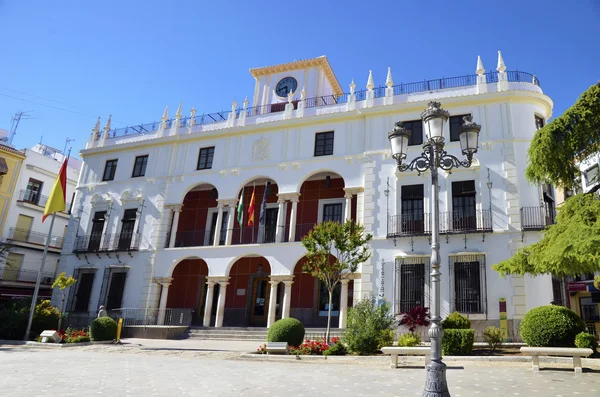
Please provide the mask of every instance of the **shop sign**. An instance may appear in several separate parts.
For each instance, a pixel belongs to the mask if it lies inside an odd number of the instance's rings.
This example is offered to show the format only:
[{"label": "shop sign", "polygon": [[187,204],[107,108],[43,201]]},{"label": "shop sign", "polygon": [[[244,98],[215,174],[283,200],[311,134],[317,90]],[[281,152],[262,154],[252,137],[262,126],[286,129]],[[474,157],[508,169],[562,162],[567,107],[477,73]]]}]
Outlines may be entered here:
[{"label": "shop sign", "polygon": [[568,288],[569,292],[586,291],[587,291],[587,283],[585,282],[569,282],[568,284]]}]

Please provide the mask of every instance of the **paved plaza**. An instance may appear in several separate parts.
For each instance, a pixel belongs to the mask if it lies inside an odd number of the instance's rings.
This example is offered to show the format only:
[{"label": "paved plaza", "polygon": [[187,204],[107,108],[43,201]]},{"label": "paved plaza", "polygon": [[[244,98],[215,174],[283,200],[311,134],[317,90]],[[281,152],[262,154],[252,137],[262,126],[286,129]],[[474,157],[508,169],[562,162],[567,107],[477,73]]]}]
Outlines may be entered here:
[{"label": "paved plaza", "polygon": [[[321,360],[268,361],[240,358],[239,352],[254,344],[246,342],[223,342],[199,344],[187,344],[183,341],[165,343],[149,342],[143,346],[133,343],[127,346],[95,346],[55,349],[46,349],[17,346],[0,346],[0,395],[4,397],[67,396],[284,396],[419,396],[424,384],[424,369],[415,362],[411,368],[391,369],[384,359],[351,361]],[[451,362],[448,371],[448,380],[452,396],[600,396],[600,371],[596,370],[577,374],[567,369],[570,365],[562,365],[563,371],[555,368],[534,373],[526,363],[465,363]]]}]

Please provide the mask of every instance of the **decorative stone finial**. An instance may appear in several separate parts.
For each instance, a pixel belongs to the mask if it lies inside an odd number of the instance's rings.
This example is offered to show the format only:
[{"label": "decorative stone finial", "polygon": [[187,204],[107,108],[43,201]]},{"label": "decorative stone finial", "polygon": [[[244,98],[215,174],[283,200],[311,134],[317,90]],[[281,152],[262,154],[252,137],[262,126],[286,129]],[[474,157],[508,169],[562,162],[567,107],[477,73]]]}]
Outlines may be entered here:
[{"label": "decorative stone finial", "polygon": [[190,116],[187,122],[187,123],[189,127],[193,127],[196,123],[195,117],[196,113],[196,111],[195,106],[193,106],[190,112]]},{"label": "decorative stone finial", "polygon": [[356,85],[353,78],[352,80],[349,86],[350,86],[350,94],[353,95],[355,91],[355,90]]},{"label": "decorative stone finial", "polygon": [[506,68],[501,52],[502,51],[498,51],[498,58],[497,71],[500,72],[505,72]]},{"label": "decorative stone finial", "polygon": [[98,117],[97,121],[93,130],[91,131],[96,134],[100,131],[100,117]]},{"label": "decorative stone finial", "polygon": [[300,93],[300,99],[303,100],[306,98],[306,94],[305,87],[304,84]]},{"label": "decorative stone finial", "polygon": [[233,102],[232,103],[231,110],[234,114],[237,108],[237,104],[238,105],[236,100],[235,97]]},{"label": "decorative stone finial", "polygon": [[194,119],[197,111],[196,112],[195,106],[193,106],[190,112],[190,118],[193,119]]},{"label": "decorative stone finial", "polygon": [[386,81],[386,86],[389,88],[393,87],[394,83],[392,78],[391,67],[388,67],[388,69]]},{"label": "decorative stone finial", "polygon": [[106,125],[105,125],[103,130],[106,132],[110,131],[111,129],[111,119],[112,115],[109,115],[109,117],[107,121]]},{"label": "decorative stone finial", "polygon": [[177,109],[175,117],[177,119],[181,119],[182,117],[181,109],[182,107],[182,103],[181,101]]},{"label": "decorative stone finial", "polygon": [[293,96],[294,92],[290,91],[287,96],[288,102],[290,104],[292,104]]},{"label": "decorative stone finial", "polygon": [[482,75],[485,73],[485,69],[484,67],[480,56],[478,56],[477,63],[476,74],[478,75]]},{"label": "decorative stone finial", "polygon": [[372,90],[373,90],[374,86],[374,83],[372,74],[372,70],[370,70],[369,73],[368,81],[366,87],[367,89]]},{"label": "decorative stone finial", "polygon": [[168,105],[166,105],[166,107],[164,111],[161,119],[163,122],[167,122],[169,118],[168,115]]},{"label": "decorative stone finial", "polygon": [[243,102],[243,109],[246,109],[248,105],[249,101],[248,102],[248,97],[246,96]]}]

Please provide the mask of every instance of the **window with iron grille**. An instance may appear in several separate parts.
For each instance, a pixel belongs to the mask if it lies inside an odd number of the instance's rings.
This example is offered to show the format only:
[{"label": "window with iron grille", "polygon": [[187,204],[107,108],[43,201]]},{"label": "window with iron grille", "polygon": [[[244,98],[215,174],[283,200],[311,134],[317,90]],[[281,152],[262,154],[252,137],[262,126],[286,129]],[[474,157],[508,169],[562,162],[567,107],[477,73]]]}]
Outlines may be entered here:
[{"label": "window with iron grille", "polygon": [[108,160],[106,161],[102,181],[110,181],[114,180],[116,170],[118,161],[118,159],[114,159],[112,160]]},{"label": "window with iron grille", "polygon": [[452,311],[456,311],[463,313],[481,314],[486,312],[487,293],[486,288],[486,274],[485,255],[479,254],[467,255],[450,256],[449,259],[450,278],[452,295],[451,299],[452,303]]},{"label": "window with iron grille", "polygon": [[197,170],[210,169],[212,168],[215,147],[207,147],[205,148],[201,148],[199,154],[198,162],[197,166]]},{"label": "window with iron grille", "polygon": [[538,130],[545,126],[545,121],[542,117],[535,115],[535,120],[536,130]]},{"label": "window with iron grille", "polygon": [[105,268],[104,277],[102,282],[99,305],[104,305],[107,310],[117,309],[121,307],[127,273],[127,268]]},{"label": "window with iron grille", "polygon": [[140,177],[145,176],[145,173],[148,161],[148,155],[143,155],[145,156],[137,156],[135,159],[134,166],[132,174],[132,177]]},{"label": "window with iron grille", "polygon": [[418,185],[407,185],[401,187],[401,198],[402,230],[406,233],[422,233],[424,230],[424,188],[422,184]]},{"label": "window with iron grille", "polygon": [[323,222],[331,221],[341,223],[343,220],[343,203],[334,203],[332,204],[323,204]]},{"label": "window with iron grille", "polygon": [[459,134],[458,132],[459,128],[463,123],[463,117],[470,115],[471,114],[462,114],[464,115],[451,116],[449,119],[450,141],[452,142],[456,141],[460,141]]},{"label": "window with iron grille", "polygon": [[415,120],[411,121],[406,121],[402,123],[404,127],[412,132],[408,144],[409,146],[414,145],[422,145],[423,141],[423,124],[422,120]]},{"label": "window with iron grille", "polygon": [[429,257],[409,257],[407,258],[397,258],[395,263],[396,271],[396,310],[398,314],[409,311],[411,308],[419,306],[424,307],[429,307]]},{"label": "window with iron grille", "polygon": [[67,307],[67,311],[72,312],[88,312],[94,278],[95,278],[95,270],[87,269],[75,269],[73,275],[77,282],[74,286],[70,287]]},{"label": "window with iron grille", "polygon": [[335,132],[331,131],[329,132],[323,132],[315,134],[315,143],[314,156],[333,155],[334,133]]},{"label": "window with iron grille", "polygon": [[552,304],[553,303],[554,305],[565,306],[564,287],[564,280],[561,278],[557,277],[553,277],[552,280],[553,300]]}]

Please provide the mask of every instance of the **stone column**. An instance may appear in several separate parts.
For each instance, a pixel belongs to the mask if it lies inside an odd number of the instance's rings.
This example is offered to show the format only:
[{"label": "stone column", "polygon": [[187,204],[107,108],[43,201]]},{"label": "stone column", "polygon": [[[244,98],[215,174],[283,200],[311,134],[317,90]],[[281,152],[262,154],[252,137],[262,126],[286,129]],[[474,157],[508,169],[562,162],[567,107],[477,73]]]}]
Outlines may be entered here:
[{"label": "stone column", "polygon": [[217,308],[215,327],[222,327],[224,318],[224,310],[226,294],[226,288],[229,283],[225,281],[219,281],[220,289],[219,287],[219,292]]},{"label": "stone column", "polygon": [[174,214],[170,235],[169,244],[169,248],[171,248],[175,246],[176,236],[178,228],[179,218],[180,214],[182,210],[182,206],[175,206],[177,207],[173,207]]},{"label": "stone column", "polygon": [[267,329],[275,322],[276,314],[277,291],[277,287],[280,281],[278,280],[272,280],[268,282],[271,284],[270,292],[269,307],[268,312]]},{"label": "stone column", "polygon": [[157,325],[165,325],[166,310],[168,295],[168,290],[171,283],[173,279],[171,278],[159,278],[155,280],[162,285],[162,291],[161,291],[158,315],[157,321]]},{"label": "stone column", "polygon": [[227,223],[226,238],[225,245],[231,245],[232,241],[232,237],[234,225],[235,213],[236,208],[237,200],[233,200],[229,202],[228,207],[229,205]]},{"label": "stone column", "polygon": [[346,191],[345,196],[346,201],[345,210],[345,221],[350,220],[351,220],[351,213],[352,199],[353,195],[352,192],[348,191]]},{"label": "stone column", "polygon": [[207,281],[207,291],[205,303],[205,308],[203,320],[203,327],[209,327],[210,325],[212,313],[212,304],[214,291],[214,287],[217,282],[211,281]]},{"label": "stone column", "polygon": [[218,246],[220,241],[221,227],[222,223],[223,211],[223,202],[219,201],[218,204],[218,210],[216,223],[215,228],[214,242],[213,246]]},{"label": "stone column", "polygon": [[291,290],[293,282],[294,281],[287,281],[287,280],[282,282],[285,284],[283,302],[282,314],[282,318],[288,318],[290,317],[291,295]]},{"label": "stone column", "polygon": [[346,324],[348,308],[348,289],[349,279],[344,279],[340,281],[341,283],[340,303],[339,318],[339,328],[342,329],[346,328]]},{"label": "stone column", "polygon": [[295,196],[291,198],[292,206],[290,216],[289,242],[294,242],[295,240],[295,233],[297,213],[297,206],[299,198],[299,196]]},{"label": "stone column", "polygon": [[285,218],[284,209],[285,199],[279,197],[278,202],[277,227],[276,232],[276,242],[279,242],[278,243],[283,241],[284,229],[284,222]]}]

